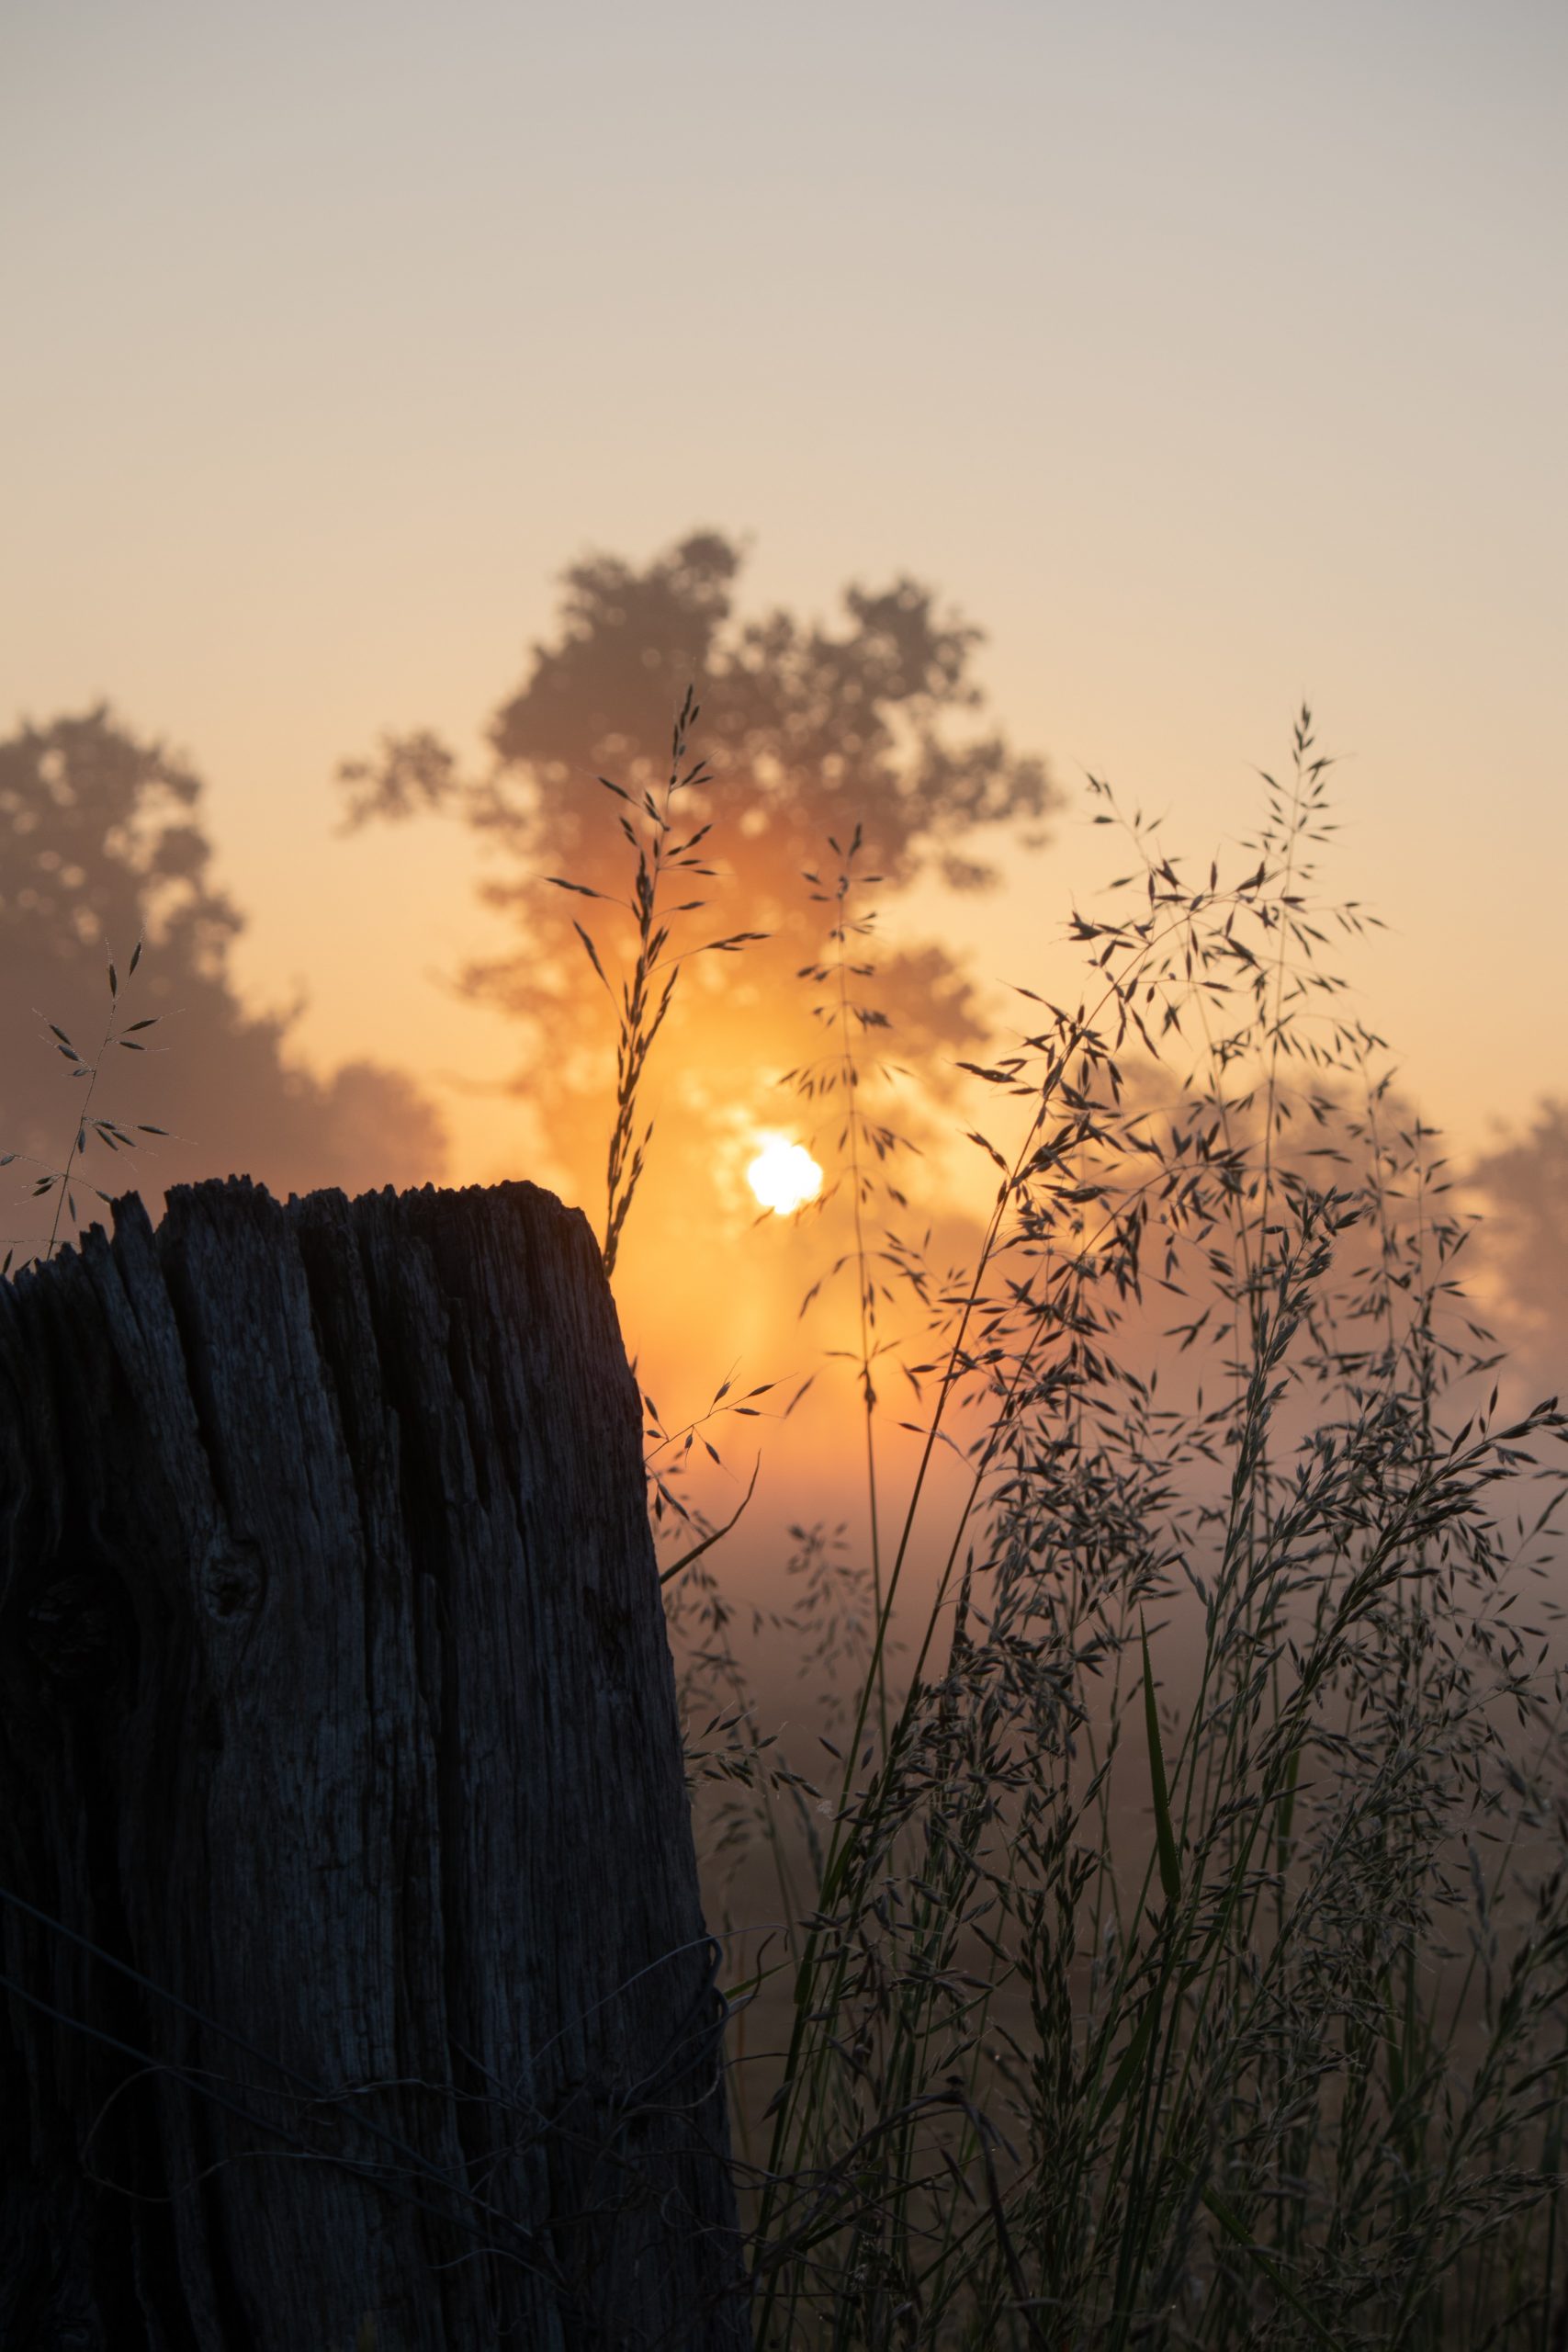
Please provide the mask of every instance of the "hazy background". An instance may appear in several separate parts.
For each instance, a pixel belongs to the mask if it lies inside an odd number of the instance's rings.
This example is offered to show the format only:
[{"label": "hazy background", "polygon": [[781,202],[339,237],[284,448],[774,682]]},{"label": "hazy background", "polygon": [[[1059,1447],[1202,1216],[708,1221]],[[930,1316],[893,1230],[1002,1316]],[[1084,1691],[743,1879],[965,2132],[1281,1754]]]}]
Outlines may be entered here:
[{"label": "hazy background", "polygon": [[[1490,1295],[1546,1374],[1568,1310],[1562,878],[1568,858],[1562,696],[1565,17],[1556,7],[997,5],[406,6],[285,0],[266,10],[85,2],[0,15],[3,566],[0,570],[0,815],[11,811],[0,1141],[39,1126],[39,1026],[102,953],[73,923],[69,846],[27,907],[16,866],[55,718],[108,702],[136,744],[164,746],[164,833],[113,899],[123,932],[148,894],[185,924],[186,964],[164,945],[169,1051],[142,1100],[187,1139],[175,1173],[247,1166],[290,1183],[563,1174],[540,1096],[486,1091],[527,1065],[528,1033],[446,984],[465,965],[528,953],[511,917],[477,903],[474,828],[431,819],[344,832],[338,763],[370,756],[382,729],[432,729],[482,780],[489,725],[561,639],[558,575],[598,552],[648,573],[694,530],[722,533],[745,555],[732,609],[844,631],[840,590],[911,576],[987,633],[970,667],[1010,756],[1043,760],[1056,797],[1041,850],[993,827],[998,887],[955,894],[929,863],[887,912],[895,934],[941,942],[968,982],[1070,986],[1059,926],[1109,870],[1083,820],[1086,770],[1155,808],[1197,858],[1254,824],[1252,764],[1276,762],[1303,695],[1343,768],[1340,844],[1327,883],[1379,910],[1390,929],[1349,959],[1364,1016],[1399,1048],[1404,1090],[1451,1134],[1456,1164],[1490,1181]],[[682,1300],[682,1378],[804,1369],[812,1349],[775,1310],[820,1245],[750,1223],[716,1159],[713,1192],[686,1209],[731,1254],[709,1329],[671,1271],[673,1207],[636,1230],[624,1277],[639,1342]],[[751,1074],[726,1063],[732,1136],[774,1123],[783,1041],[760,1023]]]}]

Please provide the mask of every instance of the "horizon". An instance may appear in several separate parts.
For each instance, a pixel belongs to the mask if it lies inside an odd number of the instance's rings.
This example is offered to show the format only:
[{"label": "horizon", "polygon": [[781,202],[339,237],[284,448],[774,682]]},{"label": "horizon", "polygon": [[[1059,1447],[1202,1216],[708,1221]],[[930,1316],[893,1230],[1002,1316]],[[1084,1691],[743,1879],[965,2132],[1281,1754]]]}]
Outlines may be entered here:
[{"label": "horizon", "polygon": [[152,5],[34,20],[9,32],[6,292],[29,356],[0,390],[8,444],[27,456],[11,503],[0,726],[109,702],[133,729],[186,753],[206,780],[220,874],[247,918],[234,968],[256,1007],[306,1001],[292,1048],[318,1074],[362,1055],[416,1066],[455,1133],[455,1175],[502,1173],[520,1146],[516,1122],[463,1091],[504,1066],[511,1033],[438,982],[497,929],[473,903],[468,846],[447,833],[339,840],[332,772],[389,726],[434,725],[468,755],[549,624],[556,574],[595,548],[639,561],[706,523],[752,541],[741,604],[831,616],[844,583],[913,573],[987,633],[978,669],[998,718],[1069,791],[1048,847],[978,901],[921,892],[909,927],[943,925],[990,987],[1037,984],[1036,944],[1099,872],[1081,823],[1088,772],[1169,813],[1172,838],[1198,860],[1245,827],[1253,765],[1270,765],[1303,698],[1344,765],[1336,884],[1389,923],[1352,976],[1427,1113],[1469,1154],[1568,1090],[1568,1058],[1528,1017],[1555,981],[1554,885],[1568,842],[1552,656],[1562,628],[1560,307],[1547,301],[1563,162],[1544,134],[1568,33],[1546,9],[1329,11],[1338,35],[1231,7],[1096,13],[807,11],[780,74],[762,27],[694,6],[655,27],[620,5],[525,25],[481,6],[446,18],[293,6],[250,24]]}]

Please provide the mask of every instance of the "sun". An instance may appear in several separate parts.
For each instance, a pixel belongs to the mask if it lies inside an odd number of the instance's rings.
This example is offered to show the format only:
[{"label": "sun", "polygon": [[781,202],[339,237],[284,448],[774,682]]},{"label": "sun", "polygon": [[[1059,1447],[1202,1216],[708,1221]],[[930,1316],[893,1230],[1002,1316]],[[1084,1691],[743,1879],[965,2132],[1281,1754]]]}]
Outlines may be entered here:
[{"label": "sun", "polygon": [[751,1191],[763,1208],[783,1216],[793,1213],[817,1197],[822,1187],[823,1170],[803,1146],[773,1132],[760,1138],[761,1147],[745,1170]]}]

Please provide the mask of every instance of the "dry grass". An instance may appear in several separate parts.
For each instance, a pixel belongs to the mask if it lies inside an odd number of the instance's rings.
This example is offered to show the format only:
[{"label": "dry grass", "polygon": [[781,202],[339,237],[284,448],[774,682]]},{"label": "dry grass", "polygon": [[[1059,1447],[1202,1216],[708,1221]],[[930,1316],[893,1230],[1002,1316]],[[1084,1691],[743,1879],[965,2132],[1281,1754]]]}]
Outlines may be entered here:
[{"label": "dry grass", "polygon": [[[734,2090],[761,2352],[952,2347],[1557,2346],[1567,2328],[1560,2254],[1568,1941],[1563,1713],[1550,1589],[1534,1582],[1552,1531],[1563,1420],[1549,1404],[1510,1429],[1491,1423],[1485,1336],[1466,1320],[1436,1138],[1397,1103],[1380,1042],[1353,1017],[1327,951],[1367,919],[1317,895],[1329,776],[1303,713],[1239,876],[1187,873],[1096,784],[1100,821],[1124,827],[1131,870],[1111,919],[1073,918],[1089,979],[1076,1008],[1028,1000],[1028,1031],[976,1072],[1021,1140],[975,1136],[996,1177],[991,1219],[964,1275],[942,1278],[897,1232],[868,1233],[863,1123],[847,1125],[852,1263],[864,1306],[873,1250],[884,1248],[932,1303],[920,1464],[895,1535],[876,1480],[870,1322],[856,1365],[866,1417],[871,1560],[834,1555],[802,1511],[800,1640],[824,1656],[848,1628],[855,1668],[836,1786],[821,1792],[760,1727],[710,1555],[674,1583],[701,1826],[717,1862],[746,1843],[772,1854],[788,1947],[738,1986]],[[968,1490],[929,1611],[900,1606],[939,1444],[965,1452]],[[840,1095],[856,1101],[858,1040],[846,990],[836,1038]],[[814,986],[846,965],[845,886]]]},{"label": "dry grass", "polygon": [[[41,1043],[68,1064],[70,1079],[85,1088],[65,1151],[58,1164],[46,1164],[21,1151],[0,1152],[0,1169],[18,1165],[30,1170],[29,1204],[53,1200],[49,1234],[40,1239],[34,1232],[7,1238],[0,1277],[35,1262],[47,1262],[77,1225],[76,1192],[79,1185],[100,1204],[109,1204],[112,1195],[85,1180],[85,1164],[89,1151],[115,1156],[135,1153],[141,1137],[164,1137],[167,1131],[160,1125],[111,1117],[93,1108],[105,1070],[116,1049],[141,1054],[148,1048],[145,1033],[158,1025],[159,1015],[126,1021],[118,969],[111,953],[107,959],[107,1011],[101,1037],[92,1054],[83,1054],[59,1024],[45,1018]],[[127,967],[127,980],[135,976],[142,956],[142,943],[139,940]],[[62,1220],[69,1220],[69,1234],[62,1236]]]}]

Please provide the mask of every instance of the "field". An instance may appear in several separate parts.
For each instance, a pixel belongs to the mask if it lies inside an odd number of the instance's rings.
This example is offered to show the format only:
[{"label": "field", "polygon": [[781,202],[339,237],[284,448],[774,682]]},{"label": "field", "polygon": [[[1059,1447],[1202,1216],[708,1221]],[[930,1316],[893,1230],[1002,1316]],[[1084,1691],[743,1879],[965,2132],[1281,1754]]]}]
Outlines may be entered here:
[{"label": "field", "polygon": [[[1126,872],[1107,914],[1069,918],[1083,988],[1070,1006],[1023,993],[1023,1032],[962,1069],[991,1111],[962,1141],[982,1172],[946,1264],[921,1231],[933,1106],[910,1088],[879,995],[875,877],[856,825],[807,876],[821,945],[797,975],[818,1048],[784,1080],[820,1161],[782,1137],[752,1171],[760,1197],[809,1237],[846,1345],[824,1369],[854,1419],[864,1482],[853,1524],[833,1532],[807,1478],[781,1606],[761,1603],[732,1570],[756,1477],[720,1516],[698,1471],[737,1435],[787,1421],[803,1389],[722,1380],[695,1422],[670,1429],[646,1396],[646,1460],[709,1924],[718,1940],[734,2157],[759,2352],[1118,2351],[1132,2346],[1560,2346],[1568,2337],[1562,2256],[1568,1801],[1557,1544],[1566,1421],[1552,1401],[1500,1416],[1501,1362],[1463,1289],[1466,1234],[1433,1133],[1397,1092],[1382,1042],[1349,1012],[1332,952],[1374,919],[1319,892],[1333,777],[1303,709],[1235,874],[1184,863],[1097,782],[1095,817],[1124,842]],[[600,1253],[612,1276],[660,1150],[642,1106],[691,965],[747,956],[758,934],[714,922],[725,873],[709,838],[694,697],[686,695],[661,793],[610,784],[626,889],[558,876],[617,1039]],[[52,1036],[83,1090],[73,1140],[32,1179],[50,1258],[76,1223],[86,1152],[123,1154],[163,1130],[96,1106],[106,1058],[157,1026],[131,1002],[141,950],[109,978],[102,1042]],[[782,1734],[778,1659],[812,1686]]]}]

